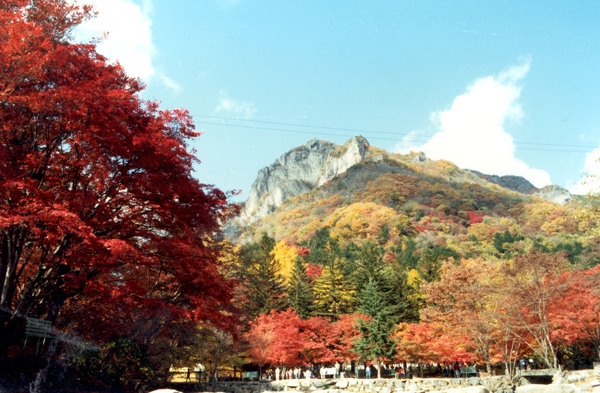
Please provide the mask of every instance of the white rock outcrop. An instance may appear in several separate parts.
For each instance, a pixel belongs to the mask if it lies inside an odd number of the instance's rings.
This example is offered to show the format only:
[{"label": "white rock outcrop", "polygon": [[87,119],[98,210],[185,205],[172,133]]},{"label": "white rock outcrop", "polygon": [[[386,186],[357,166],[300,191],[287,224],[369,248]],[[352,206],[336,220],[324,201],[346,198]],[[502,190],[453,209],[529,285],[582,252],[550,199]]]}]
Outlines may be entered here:
[{"label": "white rock outcrop", "polygon": [[572,194],[567,190],[559,186],[554,185],[550,185],[542,188],[534,194],[555,203],[562,205],[566,204],[568,201],[572,199]]},{"label": "white rock outcrop", "polygon": [[362,161],[366,155],[369,145],[365,138],[358,136],[351,139],[341,146],[323,140],[313,139],[303,145],[293,149],[283,155],[271,165],[260,170],[249,192],[249,196],[239,217],[243,223],[249,224],[271,213],[286,200],[321,186],[335,177],[345,172],[352,166]]}]

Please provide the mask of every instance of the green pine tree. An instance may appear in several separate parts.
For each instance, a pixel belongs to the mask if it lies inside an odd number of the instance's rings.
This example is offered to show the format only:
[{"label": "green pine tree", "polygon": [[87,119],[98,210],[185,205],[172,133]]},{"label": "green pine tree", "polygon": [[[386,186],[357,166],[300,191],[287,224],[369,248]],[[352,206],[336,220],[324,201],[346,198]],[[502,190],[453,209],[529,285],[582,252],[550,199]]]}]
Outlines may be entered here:
[{"label": "green pine tree", "polygon": [[390,337],[395,325],[394,322],[393,312],[386,302],[383,295],[377,287],[376,283],[370,279],[361,294],[361,305],[359,309],[360,312],[369,316],[370,320],[360,320],[357,327],[361,335],[354,345],[355,351],[366,361],[371,361],[378,364],[378,378],[381,378],[381,366],[387,361],[393,358],[396,353],[395,341]]},{"label": "green pine tree", "polygon": [[287,289],[289,303],[299,316],[304,319],[309,318],[312,314],[314,307],[314,294],[310,284],[310,280],[306,272],[306,264],[299,256],[295,261],[295,262]]},{"label": "green pine tree", "polygon": [[323,267],[321,276],[316,278],[313,286],[313,290],[315,298],[315,306],[314,315],[326,316],[336,320],[339,315],[351,313],[354,311],[355,295],[356,292],[346,273],[346,260],[341,256],[341,252],[336,242],[333,241],[328,243],[325,249],[327,258]]},{"label": "green pine tree", "polygon": [[419,300],[422,298],[415,293],[415,289],[408,284],[408,280],[407,269],[396,261],[394,263],[387,265],[385,270],[386,284],[387,291],[383,294],[385,301],[390,307],[395,324],[402,322],[419,322],[419,310],[425,305]]},{"label": "green pine tree", "polygon": [[245,288],[247,300],[244,305],[244,307],[252,319],[262,313],[265,314],[272,310],[283,310],[289,306],[285,289],[284,280],[280,273],[280,269],[277,262],[273,257],[271,253],[275,245],[275,240],[264,233],[259,243],[253,243],[245,245],[241,250],[240,254],[241,264],[237,277]]}]

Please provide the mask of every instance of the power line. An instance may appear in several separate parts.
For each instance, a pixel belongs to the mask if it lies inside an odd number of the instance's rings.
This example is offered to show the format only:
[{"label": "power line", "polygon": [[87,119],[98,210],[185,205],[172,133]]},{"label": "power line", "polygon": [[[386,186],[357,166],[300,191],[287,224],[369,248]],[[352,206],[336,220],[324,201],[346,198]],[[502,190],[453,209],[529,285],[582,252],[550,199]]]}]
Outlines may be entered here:
[{"label": "power line", "polygon": [[[293,123],[258,120],[201,115],[195,115],[194,118],[210,119],[216,121],[203,121],[195,120],[196,124],[224,126],[263,131],[274,131],[310,135],[342,137],[351,137],[357,135],[369,134],[369,139],[398,142],[409,133],[403,133],[353,128],[334,127],[330,126],[309,125]],[[585,145],[530,142],[523,142],[515,141],[516,149],[520,150],[553,152],[570,153],[586,153],[595,148],[595,146]],[[433,135],[421,135],[414,138],[413,142],[427,142]],[[316,130],[333,131],[331,132],[313,132]],[[279,126],[277,127],[265,127],[260,125]],[[236,124],[226,123],[222,123],[225,121],[237,123]]]}]

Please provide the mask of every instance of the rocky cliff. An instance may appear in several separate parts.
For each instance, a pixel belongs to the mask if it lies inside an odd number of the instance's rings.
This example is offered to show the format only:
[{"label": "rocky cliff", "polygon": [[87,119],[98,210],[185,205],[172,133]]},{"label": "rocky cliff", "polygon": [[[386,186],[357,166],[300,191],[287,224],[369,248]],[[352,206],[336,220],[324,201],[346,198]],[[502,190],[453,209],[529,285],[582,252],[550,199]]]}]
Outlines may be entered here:
[{"label": "rocky cliff", "polygon": [[554,185],[550,185],[536,191],[534,194],[552,202],[563,205],[570,201],[574,196],[567,190],[559,186]]},{"label": "rocky cliff", "polygon": [[349,140],[342,146],[326,141],[317,139],[312,139],[304,145],[295,148],[281,156],[278,160],[269,166],[260,170],[249,192],[249,196],[239,218],[242,222],[248,224],[266,216],[277,208],[287,199],[309,191],[324,184],[335,177],[345,172],[352,166],[362,161],[365,157],[369,147],[368,141],[364,137],[358,136]]},{"label": "rocky cliff", "polygon": [[[241,211],[237,224],[248,225],[267,216],[289,199],[322,186],[334,178],[347,172],[349,168],[365,160],[370,146],[368,141],[364,137],[358,136],[349,140],[343,145],[337,145],[328,141],[317,139],[313,139],[301,146],[295,148],[284,154],[271,165],[260,170],[249,192],[249,196]],[[489,182],[523,194],[536,195],[558,204],[566,204],[572,197],[568,191],[557,186],[550,186],[539,189],[535,188],[529,181],[519,176],[500,176],[483,174],[477,171],[461,170],[455,172],[459,174],[446,180],[454,182]],[[423,153],[417,153],[412,162],[418,164],[426,165],[429,161]]]}]

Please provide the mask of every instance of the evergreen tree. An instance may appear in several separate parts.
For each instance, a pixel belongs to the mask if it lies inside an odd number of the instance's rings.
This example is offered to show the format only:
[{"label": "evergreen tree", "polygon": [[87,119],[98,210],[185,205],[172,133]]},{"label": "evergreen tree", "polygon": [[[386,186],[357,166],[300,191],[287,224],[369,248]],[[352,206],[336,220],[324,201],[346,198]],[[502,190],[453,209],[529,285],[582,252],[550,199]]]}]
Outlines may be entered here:
[{"label": "evergreen tree", "polygon": [[353,275],[353,279],[358,292],[362,292],[368,282],[374,281],[382,290],[385,284],[383,254],[383,249],[370,241],[365,241],[362,246],[357,256],[355,263],[355,267]]},{"label": "evergreen tree", "polygon": [[415,323],[419,321],[419,311],[425,305],[420,301],[421,297],[416,293],[416,289],[409,285],[408,280],[407,269],[396,261],[386,267],[385,274],[388,290],[384,295],[386,302],[392,309],[395,324],[402,322],[413,322]]},{"label": "evergreen tree", "polygon": [[414,301],[421,297],[413,295],[414,289],[407,283],[407,269],[397,260],[391,263],[385,262],[383,258],[383,248],[370,241],[366,241],[357,256],[353,279],[358,292],[362,294],[368,283],[372,281],[376,286],[381,295],[384,308],[388,309],[393,323],[404,322],[418,322],[419,308],[423,306]]},{"label": "evergreen tree", "polygon": [[247,301],[245,302],[244,307],[252,319],[262,313],[265,314],[272,310],[284,310],[288,305],[283,278],[279,272],[279,267],[271,252],[275,245],[275,240],[264,233],[259,243],[253,243],[243,246],[240,253],[241,265],[237,277],[239,281],[243,284],[245,288]]},{"label": "evergreen tree", "polygon": [[417,268],[419,261],[419,256],[417,252],[417,248],[415,240],[409,238],[407,241],[397,245],[394,251],[396,255],[396,261],[398,262],[408,270]]},{"label": "evergreen tree", "polygon": [[361,335],[354,345],[355,351],[365,360],[374,362],[378,364],[378,378],[381,378],[381,365],[392,358],[396,352],[395,341],[390,337],[395,325],[393,312],[392,308],[387,305],[383,295],[373,280],[370,280],[365,287],[361,294],[361,305],[359,309],[360,312],[369,316],[369,320],[360,320],[357,327]]},{"label": "evergreen tree", "polygon": [[310,284],[310,280],[306,272],[306,263],[299,256],[295,261],[287,290],[289,303],[296,312],[302,319],[306,319],[310,317],[314,308],[314,295],[313,290]]},{"label": "evergreen tree", "polygon": [[316,278],[313,286],[313,290],[315,298],[315,315],[327,316],[336,319],[339,315],[352,313],[354,309],[353,305],[354,301],[355,291],[352,284],[348,279],[345,273],[345,259],[339,255],[339,249],[336,242],[331,241],[325,249],[327,252],[327,259],[322,272],[321,276]]},{"label": "evergreen tree", "polygon": [[303,244],[309,249],[312,263],[323,265],[327,263],[327,253],[326,249],[330,244],[331,242],[335,242],[330,236],[330,232],[328,227],[318,229],[313,237]]}]

